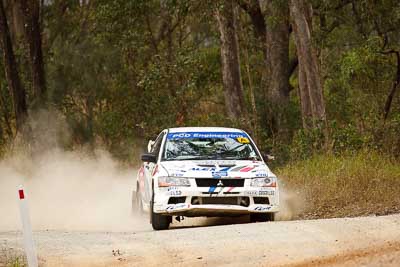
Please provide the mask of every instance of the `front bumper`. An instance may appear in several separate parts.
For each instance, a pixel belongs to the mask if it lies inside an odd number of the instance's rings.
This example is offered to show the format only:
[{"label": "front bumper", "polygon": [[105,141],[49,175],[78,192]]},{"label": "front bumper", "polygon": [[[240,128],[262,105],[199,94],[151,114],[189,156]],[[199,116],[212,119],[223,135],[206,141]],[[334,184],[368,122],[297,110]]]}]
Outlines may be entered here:
[{"label": "front bumper", "polygon": [[[218,188],[211,194],[209,188],[189,187],[168,187],[166,188],[156,188],[154,198],[154,212],[166,215],[175,215],[192,217],[201,216],[235,216],[253,213],[274,213],[279,211],[279,193],[278,188],[260,188],[248,187],[226,188]],[[240,200],[236,206],[226,202],[227,198],[234,199],[246,199],[246,204],[240,204]],[[202,201],[195,203],[194,199],[208,199],[208,203],[204,204]],[[179,199],[179,202],[171,203],[171,199]],[[220,204],[220,202],[225,204]]]},{"label": "front bumper", "polygon": [[156,210],[157,213],[161,213],[167,215],[171,215],[194,216],[228,216],[243,215],[253,213],[269,213],[278,212],[279,210],[278,206],[270,205],[265,205],[257,204],[246,207],[235,205],[220,205],[216,204],[210,205],[195,205],[183,203],[177,204],[168,204],[165,209],[160,210]]}]

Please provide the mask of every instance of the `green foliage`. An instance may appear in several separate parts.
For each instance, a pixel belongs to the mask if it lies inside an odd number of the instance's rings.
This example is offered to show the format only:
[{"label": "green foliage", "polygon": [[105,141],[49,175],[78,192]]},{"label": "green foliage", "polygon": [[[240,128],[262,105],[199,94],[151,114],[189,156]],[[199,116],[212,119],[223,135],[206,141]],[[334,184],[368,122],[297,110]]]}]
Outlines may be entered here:
[{"label": "green foliage", "polygon": [[364,144],[368,144],[368,136],[362,136],[356,128],[355,126],[350,124],[340,128],[339,129],[334,121],[331,127],[332,131],[331,141],[332,143],[332,150],[335,154],[348,151],[356,151],[362,148]]},{"label": "green foliage", "polygon": [[[256,36],[249,16],[238,7],[238,32],[241,69],[247,112],[244,119],[227,119],[221,73],[219,34],[214,16],[215,8],[223,2],[213,1],[191,1],[99,0],[83,4],[78,1],[49,1],[43,8],[43,48],[49,97],[52,107],[59,111],[70,127],[71,140],[65,143],[65,147],[102,145],[121,159],[130,159],[145,146],[145,139],[153,138],[163,128],[178,126],[223,126],[243,128],[255,138],[262,151],[275,155],[277,159],[272,165],[281,166],[293,160],[305,159],[320,153],[342,154],[367,148],[385,152],[400,157],[400,94],[395,95],[388,119],[383,123],[383,108],[396,75],[396,61],[394,55],[386,52],[400,50],[400,6],[397,0],[374,1],[362,0],[358,1],[320,0],[311,1],[315,10],[312,34],[320,63],[328,121],[326,132],[321,129],[302,130],[297,72],[289,78],[292,87],[289,105],[283,112],[285,116],[279,131],[275,131],[270,118],[274,115],[266,95],[264,45]],[[2,70],[0,77],[0,156],[15,139],[15,124],[12,101]],[[27,90],[29,105],[32,97],[27,46],[14,44],[24,86]],[[269,26],[282,18],[268,15],[264,16]],[[285,7],[287,0],[273,0],[273,7]],[[290,57],[295,57],[294,41],[291,36]],[[255,108],[252,104],[251,92],[255,95]]]},{"label": "green foliage", "polygon": [[324,134],[321,128],[316,128],[309,130],[299,130],[294,136],[292,145],[291,150],[291,159],[304,159],[310,157],[312,154],[322,150],[324,142]]}]

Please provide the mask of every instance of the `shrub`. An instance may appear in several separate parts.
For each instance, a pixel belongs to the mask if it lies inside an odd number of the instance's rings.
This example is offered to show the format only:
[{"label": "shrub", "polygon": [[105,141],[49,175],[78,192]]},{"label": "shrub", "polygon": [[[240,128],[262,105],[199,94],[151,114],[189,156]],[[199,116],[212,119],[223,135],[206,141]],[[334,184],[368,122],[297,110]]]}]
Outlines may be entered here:
[{"label": "shrub", "polygon": [[281,168],[277,169],[277,173],[281,178],[283,182],[290,190],[298,193],[305,203],[304,212],[301,217],[309,217],[313,218],[320,217],[354,216],[372,214],[386,214],[400,211],[400,200],[398,197],[398,188],[400,188],[400,162],[394,158],[373,150],[364,150],[359,152],[348,152],[341,155],[323,154],[315,155],[308,159],[298,161]]}]

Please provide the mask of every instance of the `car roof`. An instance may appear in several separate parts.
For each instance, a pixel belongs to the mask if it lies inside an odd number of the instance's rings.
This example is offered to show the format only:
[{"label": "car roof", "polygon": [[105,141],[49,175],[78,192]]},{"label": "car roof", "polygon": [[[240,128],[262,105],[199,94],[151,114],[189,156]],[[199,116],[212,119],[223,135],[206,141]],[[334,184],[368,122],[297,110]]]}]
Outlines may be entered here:
[{"label": "car roof", "polygon": [[179,127],[177,128],[170,128],[168,129],[170,133],[187,132],[244,132],[243,130],[234,128],[220,127]]}]

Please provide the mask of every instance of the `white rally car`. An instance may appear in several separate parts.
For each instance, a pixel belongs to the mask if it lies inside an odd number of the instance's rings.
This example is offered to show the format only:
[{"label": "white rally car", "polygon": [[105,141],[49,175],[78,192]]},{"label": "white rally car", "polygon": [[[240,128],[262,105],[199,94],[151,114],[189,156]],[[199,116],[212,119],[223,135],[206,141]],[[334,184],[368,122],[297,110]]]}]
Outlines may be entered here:
[{"label": "white rally car", "polygon": [[133,208],[142,212],[146,211],[150,213],[150,220],[154,230],[167,229],[172,221],[172,216],[177,216],[178,220],[183,216],[195,217],[200,216],[236,216],[250,214],[251,221],[274,221],[274,214],[279,211],[279,191],[277,178],[269,169],[251,138],[246,132],[238,129],[214,127],[187,127],[185,128],[173,128],[164,130],[160,133],[155,141],[150,141],[148,147],[148,153],[142,155],[140,159],[144,162],[137,175],[136,188],[133,194],[132,201]]}]

